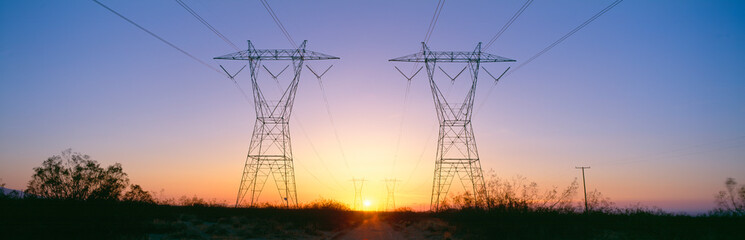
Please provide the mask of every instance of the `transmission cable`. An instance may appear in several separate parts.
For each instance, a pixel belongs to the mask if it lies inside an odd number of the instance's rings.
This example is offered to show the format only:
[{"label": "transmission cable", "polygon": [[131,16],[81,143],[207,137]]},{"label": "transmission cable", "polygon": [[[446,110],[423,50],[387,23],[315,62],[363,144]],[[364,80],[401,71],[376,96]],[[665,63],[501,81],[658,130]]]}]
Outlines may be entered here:
[{"label": "transmission cable", "polygon": [[184,54],[203,65],[219,73],[219,74],[223,74],[223,72],[216,68],[197,58],[191,54],[176,46],[170,42],[164,39],[152,32],[138,24],[126,17],[112,9],[100,2],[96,0],[91,0],[113,13],[125,20],[159,40],[177,50]]},{"label": "transmission cable", "polygon": [[527,8],[532,2],[534,0],[527,0],[522,6],[508,21],[499,31],[496,35],[491,38],[488,43],[484,46],[483,50],[487,49],[502,35]]},{"label": "transmission cable", "polygon": [[309,145],[311,148],[316,157],[327,172],[334,182],[335,183],[343,189],[347,188],[343,185],[335,178],[333,173],[328,167],[325,163],[315,147],[312,141],[307,134],[303,126],[300,122],[295,116],[296,115],[291,115],[294,117],[292,117],[298,125],[300,128],[303,135],[306,139],[308,141]]},{"label": "transmission cable", "polygon": [[[107,6],[96,0],[91,0],[96,3],[135,26],[159,40],[186,55],[194,60],[226,77],[232,81],[237,89],[241,92],[246,101],[250,104],[253,103],[241,86],[234,79],[235,75],[232,75],[225,70],[221,71],[216,68],[197,58],[191,54],[173,44],[161,37],[138,24]],[[179,0],[176,0],[178,3],[209,28],[216,34],[234,48],[238,48],[234,44],[197,14],[194,10],[190,8],[184,3]],[[306,138],[310,143],[311,148],[321,163],[326,169],[330,173],[329,169],[321,159],[317,151],[305,132],[305,130],[299,122],[301,130]],[[316,176],[311,173],[303,166],[300,166],[305,170],[320,183],[328,188],[333,189],[327,185],[323,184]],[[343,188],[342,186],[335,177],[331,176],[335,183]]]},{"label": "transmission cable", "polygon": [[394,154],[392,162],[391,172],[391,176],[395,174],[395,167],[400,147],[401,138],[403,134],[403,128],[405,120],[405,115],[407,107],[408,97],[410,89],[411,83],[411,81],[407,81],[407,83],[403,102],[401,118],[398,131],[398,135],[396,140]]},{"label": "transmission cable", "polygon": [[302,164],[299,162],[293,162],[296,163],[320,184],[324,186],[330,190],[333,191],[339,191],[339,189],[337,189],[325,184],[317,177]]},{"label": "transmission cable", "polygon": [[224,41],[232,47],[237,51],[238,51],[242,50],[238,47],[231,41],[226,37],[210,24],[203,18],[185,3],[181,0],[174,0],[180,5],[188,12],[204,25],[215,34]]},{"label": "transmission cable", "polygon": [[444,5],[445,0],[439,0],[435,10],[435,12],[433,16],[427,29],[424,40],[425,43],[428,43],[429,40],[437,22],[440,14]]},{"label": "transmission cable", "polygon": [[[333,172],[331,171],[323,160],[323,159],[318,152],[313,142],[308,135],[304,127],[300,121],[299,117],[297,117],[297,113],[291,115],[292,120],[294,120],[297,124],[300,129],[302,134],[308,142],[310,147],[318,161],[322,164],[321,165],[326,171],[335,183],[343,189],[347,188],[339,182],[334,176]],[[275,81],[278,90],[281,92],[284,90],[278,81]]]},{"label": "transmission cable", "polygon": [[[402,110],[403,111],[402,115],[395,147],[394,156],[392,162],[391,172],[393,174],[395,170],[395,166],[400,146],[400,140],[403,133],[403,126],[405,118],[406,108],[409,92],[410,94],[411,79],[408,80],[405,92],[404,99]],[[440,15],[444,6],[445,0],[439,0],[425,34],[425,37],[423,41],[426,45],[429,41],[433,32]],[[412,78],[421,70],[415,72],[420,63],[416,62],[412,68],[411,72]],[[401,70],[397,69],[403,75],[406,77]]]},{"label": "transmission cable", "polygon": [[259,0],[270,15],[275,23],[283,34],[291,44],[293,47],[297,48],[296,42],[294,40],[281,22],[276,14],[266,0]]},{"label": "transmission cable", "polygon": [[[330,110],[330,106],[323,84],[320,79],[318,79],[319,85],[321,89],[322,95],[331,124],[333,129],[336,140],[346,167],[349,172],[350,169],[347,158],[342,144],[335,124]],[[281,22],[281,21],[266,0],[260,0],[262,4],[267,11],[270,15],[275,23],[283,34],[292,45],[296,48],[298,47],[294,40]],[[314,150],[319,160],[323,163],[318,153]],[[341,186],[335,178],[333,180],[339,185]],[[304,132],[304,129],[301,130]]]},{"label": "transmission cable", "polygon": [[521,68],[525,65],[531,62],[545,53],[575,33],[583,28],[587,25],[592,22],[599,17],[610,10],[624,0],[616,0],[608,6],[569,32],[554,42],[550,45],[539,52],[527,60],[523,62],[506,75],[510,76],[511,73],[516,71]]},{"label": "transmission cable", "polygon": [[[640,162],[648,162],[656,160],[667,159],[692,155],[711,152],[738,147],[739,147],[745,144],[745,135],[742,135],[730,138],[707,142],[666,151],[653,153],[646,156],[642,156],[632,157],[610,162],[598,164],[600,166],[619,165]],[[695,150],[692,152],[686,152],[689,150]]]},{"label": "transmission cable", "polygon": [[[333,121],[333,117],[331,113],[330,106],[326,93],[325,89],[322,82],[319,77],[318,82],[322,93],[322,97],[325,103],[327,113],[333,129],[333,131],[343,159],[348,171],[350,169],[346,155],[341,141],[338,132],[335,122]],[[276,14],[266,0],[260,0],[265,9],[268,11],[277,25],[290,43],[297,48],[294,40],[281,22]]]},{"label": "transmission cable", "polygon": [[[507,72],[505,76],[508,76],[547,52],[589,24],[602,15],[610,10],[624,0],[616,0],[608,6],[600,11],[584,22],[570,31],[554,42],[548,46],[514,68],[510,71]],[[498,82],[495,82],[494,84],[487,93],[484,99],[477,109],[476,113],[481,109],[488,98],[491,94],[494,88]]]},{"label": "transmission cable", "polygon": [[116,15],[157,39],[173,48],[201,64],[213,70],[219,74],[227,77],[232,80],[236,87],[240,91],[244,98],[247,102],[251,103],[251,100],[246,93],[238,84],[231,75],[227,74],[213,66],[208,64],[200,59],[180,48],[168,41],[149,30],[129,19],[111,8],[96,0],[91,0],[112,13]]},{"label": "transmission cable", "polygon": [[[322,82],[320,77],[317,78],[320,89],[322,93],[322,97],[324,101],[326,109],[327,114],[329,118],[329,120],[332,126],[335,138],[340,149],[341,154],[348,171],[351,171],[351,167],[350,169],[347,158],[341,141],[338,132],[332,113],[330,109],[330,104],[328,100],[325,88],[323,82]],[[316,73],[311,70],[311,72]],[[309,66],[308,69],[310,70]]]}]

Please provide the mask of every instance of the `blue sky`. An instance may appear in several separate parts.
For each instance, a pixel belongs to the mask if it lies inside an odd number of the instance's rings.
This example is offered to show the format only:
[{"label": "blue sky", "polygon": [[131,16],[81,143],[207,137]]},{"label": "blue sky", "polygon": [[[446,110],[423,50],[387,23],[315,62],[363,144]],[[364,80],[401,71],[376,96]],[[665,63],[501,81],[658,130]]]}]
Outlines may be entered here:
[{"label": "blue sky", "polygon": [[[641,202],[674,210],[697,211],[712,207],[713,194],[722,188],[726,176],[745,182],[745,61],[745,4],[738,1],[625,1],[547,53],[502,80],[487,99],[486,94],[492,83],[482,74],[477,93],[477,106],[486,101],[473,118],[483,166],[505,178],[522,175],[544,186],[564,186],[580,173],[573,166],[589,164],[588,186],[619,202]],[[52,155],[70,147],[106,163],[121,162],[134,182],[169,196],[194,195],[230,200],[234,197],[255,114],[230,81],[157,40],[90,1],[4,1],[0,3],[0,161],[0,177],[9,187],[24,188],[33,167]],[[335,64],[324,80],[335,125],[330,124],[317,81],[306,70],[300,83],[292,128],[300,201],[326,196],[352,201],[351,177],[413,179],[403,184],[402,201],[412,204],[428,203],[434,155],[435,114],[424,74],[414,78],[408,102],[403,104],[405,81],[392,66],[411,67],[388,59],[418,52],[437,1],[269,1],[295,41],[309,39],[308,49],[342,57],[334,61],[308,63],[317,69]],[[516,64],[494,64],[487,66],[494,73],[523,62],[613,1],[535,1],[487,52],[518,60]],[[214,57],[234,51],[173,1],[101,1],[112,8],[215,67]],[[428,45],[434,50],[470,50],[479,42],[487,42],[524,2],[520,1],[447,1]],[[184,1],[241,48],[251,39],[258,48],[291,48],[259,1]],[[333,131],[337,130],[352,170],[346,170]],[[370,198],[385,196],[382,182],[370,185]],[[390,170],[400,126],[402,131],[397,164]],[[247,79],[238,79],[248,89]]]}]

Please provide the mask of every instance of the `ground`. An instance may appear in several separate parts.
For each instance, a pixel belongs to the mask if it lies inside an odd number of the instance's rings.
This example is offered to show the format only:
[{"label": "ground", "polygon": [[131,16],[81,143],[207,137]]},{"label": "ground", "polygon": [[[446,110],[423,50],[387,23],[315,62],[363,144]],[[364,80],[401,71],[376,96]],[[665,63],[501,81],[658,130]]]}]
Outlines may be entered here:
[{"label": "ground", "polygon": [[451,210],[439,213],[425,212],[359,212],[330,208],[285,209],[269,207],[261,208],[241,208],[194,206],[190,207],[116,202],[85,202],[77,201],[0,199],[0,239],[494,239],[496,235],[501,239],[745,239],[745,216],[723,214],[699,216],[677,215],[660,212],[595,212],[586,214],[578,212],[544,211],[525,209],[496,209],[488,211],[480,209]]}]

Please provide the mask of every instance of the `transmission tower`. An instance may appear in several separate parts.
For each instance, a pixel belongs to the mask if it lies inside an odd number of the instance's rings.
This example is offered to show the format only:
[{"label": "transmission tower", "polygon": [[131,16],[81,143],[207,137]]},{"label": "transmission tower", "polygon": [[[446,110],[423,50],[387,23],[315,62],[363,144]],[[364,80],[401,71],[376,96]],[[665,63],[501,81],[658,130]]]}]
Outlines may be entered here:
[{"label": "transmission tower", "polygon": [[398,180],[394,178],[392,179],[386,179],[384,180],[386,185],[387,195],[386,204],[385,209],[388,211],[395,210],[395,197],[394,192],[395,194],[395,188],[398,181]]},{"label": "transmission tower", "polygon": [[[427,70],[430,85],[439,123],[439,134],[434,173],[430,211],[440,211],[441,203],[446,197],[453,179],[458,176],[466,191],[472,192],[475,198],[474,205],[479,206],[485,206],[487,197],[487,193],[478,153],[471,123],[471,119],[478,74],[481,63],[494,62],[516,62],[514,60],[487,53],[481,52],[481,43],[472,51],[431,51],[426,44],[422,41],[422,52],[388,60],[391,61],[424,63]],[[448,102],[445,95],[440,91],[434,77],[437,63],[465,63],[471,74],[471,84],[463,102],[455,103]],[[453,78],[448,75],[449,80],[453,80],[458,77]]]},{"label": "transmission tower", "polygon": [[354,210],[360,210],[364,205],[363,206],[362,188],[366,180],[364,178],[360,179],[354,178],[351,180],[353,183],[355,191],[354,200],[353,204]]},{"label": "transmission tower", "polygon": [[[216,57],[213,59],[248,61],[256,118],[247,156],[237,196],[236,207],[243,205],[254,206],[258,203],[258,199],[265,184],[271,174],[279,192],[280,197],[285,207],[298,207],[295,180],[293,158],[289,128],[289,122],[300,75],[305,60],[317,60],[340,59],[337,57],[311,51],[305,49],[307,39],[296,49],[255,49],[249,39],[247,50]],[[287,87],[278,99],[268,99],[262,91],[257,77],[263,60],[292,61],[294,76]],[[250,193],[250,200],[245,199]],[[275,74],[271,74],[274,79]]]}]

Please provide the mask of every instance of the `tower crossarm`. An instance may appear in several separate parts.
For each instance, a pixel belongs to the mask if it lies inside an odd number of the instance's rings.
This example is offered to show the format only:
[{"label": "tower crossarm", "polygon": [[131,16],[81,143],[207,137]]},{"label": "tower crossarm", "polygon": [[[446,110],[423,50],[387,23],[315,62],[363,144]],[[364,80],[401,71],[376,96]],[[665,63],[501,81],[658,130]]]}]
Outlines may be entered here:
[{"label": "tower crossarm", "polygon": [[253,49],[251,50],[245,50],[216,57],[213,59],[232,60],[322,60],[339,59],[339,57],[329,55],[317,52],[299,49]]},{"label": "tower crossarm", "polygon": [[216,57],[213,59],[230,60],[320,60],[341,59],[338,57],[304,49],[307,42],[307,40],[303,42],[299,48],[295,49],[255,49],[250,40],[248,42],[248,49]]},{"label": "tower crossarm", "polygon": [[492,54],[482,52],[460,51],[426,51],[428,53],[420,52],[388,60],[390,61],[407,62],[474,62],[478,61],[483,63],[486,62],[515,62],[516,60],[507,58]]}]

